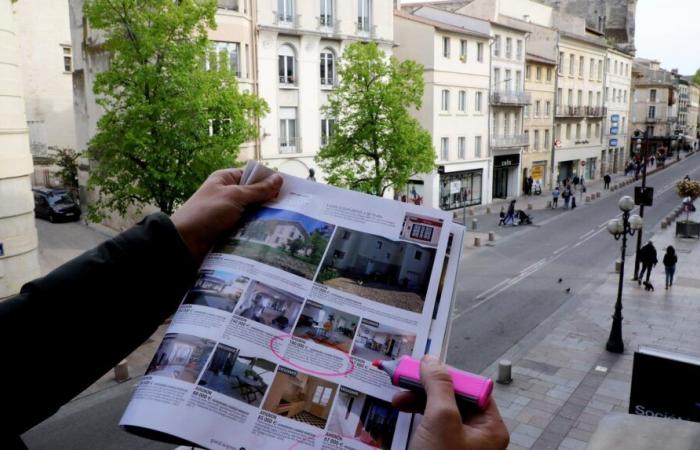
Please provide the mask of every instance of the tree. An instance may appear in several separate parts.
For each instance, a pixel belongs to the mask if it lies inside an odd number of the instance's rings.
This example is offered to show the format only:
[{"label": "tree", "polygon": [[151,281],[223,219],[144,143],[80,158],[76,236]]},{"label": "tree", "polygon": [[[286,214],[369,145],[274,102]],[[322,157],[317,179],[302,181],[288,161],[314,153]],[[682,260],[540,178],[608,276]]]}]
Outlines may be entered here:
[{"label": "tree", "polygon": [[700,86],[700,69],[698,69],[695,73],[694,78],[693,76],[693,81],[696,85]]},{"label": "tree", "polygon": [[335,120],[330,142],[319,151],[315,161],[327,172],[327,181],[331,184],[381,196],[390,188],[400,189],[406,185],[410,177],[418,173],[427,173],[433,169],[435,157],[430,136],[409,113],[410,108],[420,109],[424,87],[422,66],[410,60],[400,62],[394,58],[387,58],[375,43],[354,43],[345,49],[338,72],[339,84],[330,96],[323,113]]},{"label": "tree", "polygon": [[[683,199],[683,208],[686,213],[686,222],[690,221],[689,220],[689,215],[693,208],[691,206],[694,200],[700,197],[700,182],[692,180],[688,180],[684,179],[676,183],[676,191],[679,196]],[[690,202],[686,203],[685,198],[690,198]]]},{"label": "tree", "polygon": [[75,192],[78,188],[78,165],[77,160],[80,155],[75,150],[68,148],[57,148],[50,148],[54,151],[53,161],[60,169],[56,174],[61,180],[62,186],[69,188]]},{"label": "tree", "polygon": [[150,203],[168,214],[189,197],[213,170],[234,166],[240,145],[258,134],[257,119],[269,110],[266,103],[252,95],[239,92],[235,72],[230,70],[228,56],[215,54],[207,38],[207,30],[215,27],[216,0],[88,0],[84,7],[84,13],[91,28],[100,32],[104,37],[103,49],[111,55],[109,67],[97,75],[93,89],[98,103],[106,110],[98,123],[98,131],[89,143],[88,156],[98,163],[91,171],[88,187],[97,190],[98,200],[90,211],[92,219],[99,220],[108,212],[115,211],[124,216],[131,205],[138,210]]}]

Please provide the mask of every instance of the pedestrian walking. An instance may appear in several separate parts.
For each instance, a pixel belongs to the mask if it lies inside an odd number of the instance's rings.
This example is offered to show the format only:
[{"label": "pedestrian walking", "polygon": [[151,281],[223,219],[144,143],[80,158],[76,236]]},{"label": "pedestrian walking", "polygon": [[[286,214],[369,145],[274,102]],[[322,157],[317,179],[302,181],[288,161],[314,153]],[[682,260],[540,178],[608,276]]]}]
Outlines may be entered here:
[{"label": "pedestrian walking", "polygon": [[675,272],[677,261],[677,256],[675,250],[673,246],[668,246],[665,254],[663,259],[663,263],[665,268],[666,279],[665,284],[665,288],[668,289],[673,283],[673,279]]},{"label": "pedestrian walking", "polygon": [[641,285],[643,276],[646,273],[645,285],[648,285],[652,268],[656,265],[658,261],[657,257],[657,253],[652,241],[650,240],[640,249],[639,254],[639,259],[642,266],[641,270],[638,276],[638,284]]},{"label": "pedestrian walking", "polygon": [[552,208],[554,209],[558,208],[558,200],[560,196],[561,192],[559,187],[557,186],[552,192]]},{"label": "pedestrian walking", "polygon": [[606,174],[604,177],[604,189],[607,190],[610,188],[611,177],[610,175],[606,173]]},{"label": "pedestrian walking", "polygon": [[315,174],[315,170],[313,168],[309,168],[308,173],[307,180],[311,181],[316,182]]},{"label": "pedestrian walking", "polygon": [[533,180],[532,176],[529,176],[527,179],[527,185],[528,195],[532,195],[532,192],[534,180]]},{"label": "pedestrian walking", "polygon": [[578,186],[580,182],[580,179],[578,175],[575,175],[572,181],[573,181],[574,191],[575,193],[577,190]]},{"label": "pedestrian walking", "polygon": [[567,209],[569,208],[569,203],[572,196],[570,188],[566,187],[564,190],[564,193],[563,191],[562,196],[564,200],[564,208]]},{"label": "pedestrian walking", "polygon": [[576,208],[576,195],[574,194],[575,195],[571,195],[571,208],[572,210]]},{"label": "pedestrian walking", "polygon": [[507,211],[504,223],[507,225],[509,224],[514,225],[515,208],[516,200],[511,200],[510,204]]}]

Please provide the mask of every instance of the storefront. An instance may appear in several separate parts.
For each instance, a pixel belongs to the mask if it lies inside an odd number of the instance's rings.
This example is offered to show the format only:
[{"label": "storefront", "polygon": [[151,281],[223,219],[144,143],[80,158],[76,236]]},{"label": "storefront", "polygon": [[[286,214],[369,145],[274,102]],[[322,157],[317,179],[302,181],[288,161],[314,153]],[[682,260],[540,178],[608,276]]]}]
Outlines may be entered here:
[{"label": "storefront", "polygon": [[597,158],[587,158],[585,161],[585,165],[582,171],[586,180],[593,180],[596,176],[597,162]]},{"label": "storefront", "polygon": [[505,198],[517,196],[520,188],[518,181],[518,169],[520,162],[520,154],[511,154],[509,155],[494,156],[493,183],[493,198]]},{"label": "storefront", "polygon": [[409,180],[406,186],[403,191],[399,191],[396,199],[405,202],[412,203],[418,205],[423,205],[425,197],[425,186],[424,181],[420,180]]},{"label": "storefront", "polygon": [[439,207],[444,210],[450,210],[463,207],[482,204],[482,192],[483,170],[473,170],[445,173],[439,173]]},{"label": "storefront", "polygon": [[531,172],[530,170],[530,175],[535,183],[539,183],[543,188],[546,184],[547,162],[545,161],[535,161],[532,165]]}]

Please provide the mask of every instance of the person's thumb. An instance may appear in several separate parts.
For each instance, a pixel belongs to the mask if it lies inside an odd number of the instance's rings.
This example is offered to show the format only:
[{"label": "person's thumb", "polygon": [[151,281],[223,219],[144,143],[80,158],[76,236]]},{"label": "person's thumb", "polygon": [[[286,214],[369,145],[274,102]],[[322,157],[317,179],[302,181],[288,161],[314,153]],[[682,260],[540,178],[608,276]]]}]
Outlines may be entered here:
[{"label": "person's thumb", "polygon": [[252,203],[263,203],[272,199],[278,194],[283,182],[283,177],[279,174],[275,173],[264,179],[252,185],[239,185],[234,187],[238,191],[237,200],[242,208]]},{"label": "person's thumb", "polygon": [[421,365],[421,378],[427,397],[425,412],[425,416],[435,420],[446,425],[461,424],[461,416],[456,403],[452,379],[446,367],[435,357],[431,355],[425,355],[422,360]]}]

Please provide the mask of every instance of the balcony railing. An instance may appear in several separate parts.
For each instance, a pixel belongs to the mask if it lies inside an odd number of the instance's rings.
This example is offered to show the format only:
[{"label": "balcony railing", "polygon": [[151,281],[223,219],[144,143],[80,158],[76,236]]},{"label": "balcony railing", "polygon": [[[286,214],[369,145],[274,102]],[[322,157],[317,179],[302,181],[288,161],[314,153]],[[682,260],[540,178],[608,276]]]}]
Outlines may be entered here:
[{"label": "balcony railing", "polygon": [[490,103],[493,105],[527,105],[531,103],[531,98],[530,93],[522,91],[509,91],[506,90],[502,91],[495,91],[491,93],[490,98]]},{"label": "balcony railing", "polygon": [[281,12],[273,11],[274,17],[273,22],[275,26],[289,28],[299,28],[300,20],[300,15],[294,14],[290,14]]},{"label": "balcony railing", "polygon": [[340,34],[340,20],[336,20],[330,15],[323,15],[317,18],[317,30],[324,33]]},{"label": "balcony railing", "polygon": [[555,113],[556,117],[597,117],[601,118],[607,115],[607,107],[591,106],[579,106],[557,105]]},{"label": "balcony railing", "polygon": [[645,123],[658,123],[660,122],[659,118],[655,117],[646,117],[645,119]]},{"label": "balcony railing", "polygon": [[508,148],[524,146],[529,145],[529,138],[527,134],[515,134],[511,135],[492,135],[490,138],[490,144],[492,148]]},{"label": "balcony railing", "polygon": [[376,25],[371,25],[365,22],[356,22],[356,28],[358,35],[371,38],[373,39],[377,37],[376,29]]},{"label": "balcony railing", "polygon": [[289,137],[291,138],[280,137],[279,144],[279,154],[290,154],[301,153],[301,137]]}]

